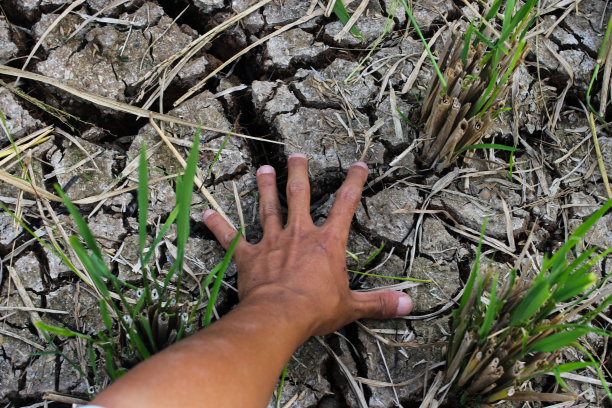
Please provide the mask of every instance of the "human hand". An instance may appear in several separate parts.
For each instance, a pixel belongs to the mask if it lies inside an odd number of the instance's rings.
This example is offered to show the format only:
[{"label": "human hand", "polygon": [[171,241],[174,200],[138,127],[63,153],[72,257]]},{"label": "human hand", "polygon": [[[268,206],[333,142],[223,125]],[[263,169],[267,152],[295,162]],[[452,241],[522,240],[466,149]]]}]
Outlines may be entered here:
[{"label": "human hand", "polygon": [[[257,172],[257,179],[260,195],[259,211],[264,233],[262,240],[256,244],[250,244],[241,237],[235,249],[234,256],[238,271],[238,293],[241,304],[256,304],[260,302],[270,302],[294,313],[297,320],[301,321],[307,336],[327,334],[357,319],[364,318],[391,318],[409,314],[412,308],[412,299],[402,292],[384,291],[364,293],[350,290],[347,275],[345,250],[352,218],[360,199],[362,190],[368,175],[367,165],[362,162],[354,163],[350,168],[344,183],[338,191],[328,218],[322,227],[315,226],[310,216],[310,189],[308,177],[308,162],[304,155],[295,152],[288,159],[289,175],[287,185],[288,215],[287,224],[283,229],[282,213],[277,191],[275,169],[270,166],[262,166]],[[227,251],[237,232],[214,210],[207,210],[204,214],[204,222]]]}]

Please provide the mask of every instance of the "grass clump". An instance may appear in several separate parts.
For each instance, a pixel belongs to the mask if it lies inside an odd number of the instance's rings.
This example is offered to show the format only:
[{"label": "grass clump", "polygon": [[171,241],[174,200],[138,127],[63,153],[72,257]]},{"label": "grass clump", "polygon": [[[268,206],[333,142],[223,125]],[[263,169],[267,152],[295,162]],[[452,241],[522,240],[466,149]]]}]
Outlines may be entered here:
[{"label": "grass clump", "polygon": [[[419,158],[425,166],[435,166],[439,170],[449,165],[456,156],[454,152],[465,150],[479,143],[497,116],[505,110],[505,100],[512,83],[513,74],[527,54],[529,48],[524,37],[535,16],[536,0],[529,0],[522,4],[514,0],[495,0],[486,6],[483,15],[473,19],[468,25],[454,24],[451,28],[451,34],[440,53],[438,61],[432,60],[437,73],[429,87],[421,109],[420,120],[423,126],[420,136],[425,142]],[[408,13],[408,8],[403,2]]]},{"label": "grass clump", "polygon": [[[91,384],[102,385],[104,377],[100,376],[99,360],[103,362],[102,368],[112,380],[118,379],[127,369],[176,342],[195,330],[196,326],[207,326],[211,323],[213,309],[224,274],[228,267],[240,233],[236,237],[222,262],[211,271],[201,285],[200,293],[195,300],[180,295],[185,249],[190,230],[189,219],[197,161],[200,132],[198,128],[183,176],[178,177],[176,183],[176,206],[170,214],[150,247],[146,249],[147,237],[148,189],[148,173],[145,148],[141,150],[138,175],[139,179],[137,195],[138,204],[139,264],[142,280],[141,287],[122,281],[112,274],[104,256],[87,224],[78,210],[60,188],[55,186],[76,223],[79,235],[70,237],[70,245],[87,273],[79,275],[98,293],[99,307],[105,329],[92,335],[87,335],[62,327],[36,322],[36,326],[42,330],[55,353],[60,353],[51,336],[82,338],[88,343],[91,372],[85,372],[76,364],[69,361]],[[166,276],[158,276],[154,267],[149,267],[154,252],[172,224],[176,224],[177,237],[176,241],[177,253],[176,258]],[[204,316],[199,316],[198,310],[211,283],[212,287]],[[175,281],[175,287],[171,288],[170,283]]]},{"label": "grass clump", "polygon": [[[446,383],[445,397],[459,401],[462,406],[484,406],[504,400],[529,401],[567,401],[577,398],[575,394],[531,392],[524,386],[529,379],[548,373],[554,373],[559,383],[565,388],[561,373],[589,367],[595,368],[608,395],[612,399],[598,364],[590,353],[577,342],[589,332],[609,337],[612,333],[595,327],[591,322],[612,302],[612,295],[602,298],[602,288],[610,276],[599,279],[591,269],[601,259],[611,252],[612,247],[598,253],[594,247],[576,255],[575,247],[584,235],[612,206],[612,199],[584,222],[552,256],[545,256],[539,271],[532,280],[516,269],[510,271],[508,280],[502,284],[499,273],[479,267],[480,244],[473,268],[457,309],[453,311],[450,337],[446,354],[446,368],[439,384]],[[585,354],[588,361],[560,364],[561,350],[568,346],[577,348]]]}]

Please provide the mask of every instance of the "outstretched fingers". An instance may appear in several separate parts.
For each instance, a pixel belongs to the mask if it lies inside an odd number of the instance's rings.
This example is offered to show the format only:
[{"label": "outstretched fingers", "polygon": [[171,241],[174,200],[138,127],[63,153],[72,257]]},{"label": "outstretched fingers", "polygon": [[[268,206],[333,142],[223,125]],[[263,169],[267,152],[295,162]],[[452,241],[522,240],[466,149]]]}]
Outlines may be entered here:
[{"label": "outstretched fingers", "polygon": [[337,232],[341,233],[343,239],[347,239],[352,218],[359,203],[362,190],[368,175],[368,169],[366,164],[362,162],[355,162],[349,169],[346,179],[338,191],[327,221],[325,225],[332,228],[336,228]]},{"label": "outstretched fingers", "polygon": [[351,292],[355,301],[355,311],[357,319],[365,318],[384,319],[399,317],[405,316],[411,312],[413,305],[411,297],[402,292],[394,291],[378,291],[374,292]]},{"label": "outstretched fingers", "polygon": [[[220,214],[213,210],[208,209],[204,212],[203,216],[205,225],[208,227],[225,250],[228,250],[232,243],[238,233]],[[239,239],[237,246],[234,252],[235,256],[239,256],[240,252],[244,251],[245,248],[250,246],[242,236]]]}]

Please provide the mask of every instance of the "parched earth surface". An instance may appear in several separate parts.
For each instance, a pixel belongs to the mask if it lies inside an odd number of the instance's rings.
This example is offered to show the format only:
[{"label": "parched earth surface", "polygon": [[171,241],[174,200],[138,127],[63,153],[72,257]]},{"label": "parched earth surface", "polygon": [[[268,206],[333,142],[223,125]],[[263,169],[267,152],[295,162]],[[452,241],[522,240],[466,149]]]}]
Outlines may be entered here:
[{"label": "parched earth surface", "polygon": [[[38,187],[52,193],[58,183],[72,200],[85,200],[79,205],[119,279],[140,284],[137,266],[138,229],[135,191],[108,195],[137,183],[133,163],[143,142],[147,146],[152,179],[176,174],[182,167],[145,117],[137,117],[120,108],[101,105],[92,95],[170,115],[181,120],[164,122],[162,128],[184,158],[196,130],[180,121],[204,124],[199,165],[205,176],[228,131],[257,138],[231,136],[203,184],[236,226],[243,220],[248,240],[255,242],[260,238],[255,170],[266,163],[277,168],[281,192],[286,181],[286,157],[297,150],[309,156],[313,190],[311,210],[314,221],[322,224],[349,165],[363,156],[370,168],[370,178],[353,223],[348,248],[360,261],[348,257],[349,269],[357,269],[384,243],[383,251],[365,268],[381,275],[430,279],[432,284],[399,283],[395,288],[407,291],[415,301],[414,314],[404,319],[361,322],[367,329],[354,323],[319,340],[311,338],[291,359],[280,403],[288,407],[360,407],[360,397],[371,407],[417,406],[444,356],[441,344],[449,335],[450,311],[471,269],[481,224],[489,216],[482,263],[508,272],[533,230],[529,256],[536,264],[607,199],[583,103],[611,10],[605,1],[539,1],[540,13],[529,36],[531,50],[516,76],[506,105],[512,107],[493,124],[487,141],[520,147],[509,179],[507,152],[485,150],[438,173],[419,164],[418,107],[434,73],[428,61],[419,64],[424,48],[403,11],[393,0],[371,0],[357,23],[363,42],[349,34],[336,38],[343,25],[333,16],[325,17],[316,2],[301,0],[270,1],[222,31],[224,22],[259,2],[246,0],[126,0],[111,8],[106,0],[0,0],[0,63],[35,73],[86,92],[80,96],[37,79],[1,75],[0,104],[8,132],[18,144],[35,141],[22,152],[23,168],[15,158],[0,152],[0,170],[19,177],[30,176]],[[4,406],[66,406],[96,390],[57,354],[34,354],[49,348],[32,323],[36,319],[91,334],[103,328],[93,291],[3,210],[0,216],[0,405]],[[52,201],[46,207],[35,195],[1,179],[0,199],[45,241],[62,226],[71,236],[75,226],[62,205]],[[188,242],[187,263],[191,273],[185,286],[195,294],[197,284],[225,255],[203,224],[200,214],[209,204],[199,190],[194,195],[191,236]],[[428,39],[442,31],[433,49],[441,50],[449,22],[469,18],[474,14],[462,1],[413,0],[415,19]],[[151,183],[149,222],[154,233],[174,207],[174,177]],[[580,396],[576,404],[604,406],[601,389],[587,382],[567,380],[570,390]],[[585,238],[583,246],[612,247],[612,217],[609,213]],[[217,308],[223,314],[237,303],[235,269],[229,268]],[[59,349],[87,371],[87,350],[82,342],[57,340]],[[156,269],[167,272],[175,253],[173,230],[157,250]],[[397,284],[389,279],[351,275],[354,289],[373,290]],[[599,128],[599,142],[608,174],[612,174],[612,139],[607,128]],[[584,340],[611,370],[605,340],[594,335]],[[550,393],[555,388],[554,379],[543,378],[530,386]],[[430,347],[393,347],[389,342],[436,343]],[[610,272],[610,258],[595,266],[601,277]],[[219,66],[250,45],[252,49],[217,72]],[[0,133],[0,150],[11,146],[4,128]],[[415,69],[420,70],[410,90],[403,87]],[[359,65],[386,28],[386,33],[364,64]],[[611,322],[605,315],[594,323],[604,328]],[[21,310],[24,306],[52,310],[35,312]],[[358,390],[352,389],[346,376],[354,377]],[[200,37],[218,27],[215,38]],[[257,41],[283,28],[262,44]],[[592,370],[578,373],[594,379]],[[60,19],[70,3],[75,7]]]}]

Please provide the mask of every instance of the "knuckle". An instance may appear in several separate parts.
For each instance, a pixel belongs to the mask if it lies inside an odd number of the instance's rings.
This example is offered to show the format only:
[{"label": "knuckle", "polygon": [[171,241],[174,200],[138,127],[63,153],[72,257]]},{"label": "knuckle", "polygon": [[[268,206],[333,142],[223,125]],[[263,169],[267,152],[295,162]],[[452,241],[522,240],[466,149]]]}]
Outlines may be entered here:
[{"label": "knuckle", "polygon": [[344,187],[339,189],[338,196],[339,200],[346,202],[353,203],[359,201],[361,195],[359,191],[353,188],[348,187]]},{"label": "knuckle", "polygon": [[232,231],[224,233],[223,238],[223,242],[229,245],[233,240],[235,237],[236,233]]},{"label": "knuckle", "polygon": [[391,307],[388,297],[384,296],[382,294],[378,296],[378,300],[379,306],[378,314],[382,317],[390,315]]},{"label": "knuckle", "polygon": [[307,185],[304,181],[300,180],[292,180],[288,183],[287,187],[288,193],[293,195],[297,195],[305,193],[307,189]]},{"label": "knuckle", "polygon": [[272,217],[280,215],[280,209],[278,205],[272,203],[268,203],[261,206],[261,212],[263,217]]}]

